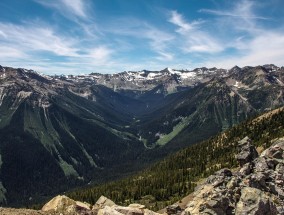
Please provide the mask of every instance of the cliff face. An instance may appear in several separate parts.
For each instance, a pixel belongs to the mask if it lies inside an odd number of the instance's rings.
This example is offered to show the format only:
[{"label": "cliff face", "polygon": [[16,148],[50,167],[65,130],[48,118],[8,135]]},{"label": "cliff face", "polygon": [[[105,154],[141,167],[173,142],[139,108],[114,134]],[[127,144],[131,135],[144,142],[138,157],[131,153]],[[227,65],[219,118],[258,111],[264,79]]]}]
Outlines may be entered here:
[{"label": "cliff face", "polygon": [[284,139],[280,139],[274,143],[271,147],[266,150],[259,156],[256,150],[251,144],[249,139],[246,138],[239,142],[239,153],[236,157],[240,165],[240,169],[236,172],[232,172],[228,169],[223,169],[208,177],[205,183],[196,189],[193,200],[188,203],[184,213],[189,215],[206,214],[214,214],[218,215],[225,214],[235,214],[239,215],[246,214],[256,214],[261,215],[268,214],[272,215],[280,214],[284,214],[284,143]]}]

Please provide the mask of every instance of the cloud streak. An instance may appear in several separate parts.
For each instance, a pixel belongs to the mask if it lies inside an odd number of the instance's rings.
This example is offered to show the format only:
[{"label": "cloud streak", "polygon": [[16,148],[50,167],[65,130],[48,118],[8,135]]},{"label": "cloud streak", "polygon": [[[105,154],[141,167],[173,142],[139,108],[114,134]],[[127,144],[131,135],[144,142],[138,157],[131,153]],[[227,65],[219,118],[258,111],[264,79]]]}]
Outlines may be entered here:
[{"label": "cloud streak", "polygon": [[76,17],[83,18],[87,18],[87,6],[85,5],[87,1],[88,0],[57,0],[59,1],[51,0],[47,1],[43,0],[33,0],[36,2],[46,7],[57,10],[60,14],[68,18],[72,18]]},{"label": "cloud streak", "polygon": [[237,52],[237,54],[222,56],[218,56],[214,58],[210,58],[205,64],[211,66],[216,66],[229,68],[235,65],[243,66],[252,65],[261,65],[269,63],[273,63],[277,65],[283,65],[284,62],[282,57],[284,54],[284,36],[283,28],[276,28],[272,29],[266,26],[259,25],[259,20],[272,20],[268,17],[258,16],[254,11],[256,6],[253,1],[243,0],[234,4],[232,9],[223,11],[217,10],[202,9],[200,12],[207,12],[217,16],[227,16],[230,18],[225,26],[223,19],[217,19],[217,25],[224,27],[226,29],[230,29],[236,35],[242,35],[241,37],[233,38],[230,42],[230,47],[234,48]]},{"label": "cloud streak", "polygon": [[4,44],[14,48],[19,49],[25,52],[36,51],[47,51],[59,56],[78,56],[77,51],[75,47],[75,41],[70,38],[65,38],[62,36],[57,36],[53,29],[47,26],[44,27],[31,24],[32,25],[25,26],[13,25],[15,24],[0,23],[0,28],[5,34],[0,34],[0,44]]},{"label": "cloud streak", "polygon": [[181,48],[184,52],[189,53],[197,52],[200,53],[213,53],[220,52],[224,49],[220,43],[213,37],[210,34],[203,30],[201,30],[201,26],[203,22],[199,21],[194,21],[191,23],[187,22],[183,17],[183,16],[176,11],[171,11],[171,15],[168,21],[173,24],[177,26],[176,32],[180,34],[182,38],[183,44],[181,44]]}]

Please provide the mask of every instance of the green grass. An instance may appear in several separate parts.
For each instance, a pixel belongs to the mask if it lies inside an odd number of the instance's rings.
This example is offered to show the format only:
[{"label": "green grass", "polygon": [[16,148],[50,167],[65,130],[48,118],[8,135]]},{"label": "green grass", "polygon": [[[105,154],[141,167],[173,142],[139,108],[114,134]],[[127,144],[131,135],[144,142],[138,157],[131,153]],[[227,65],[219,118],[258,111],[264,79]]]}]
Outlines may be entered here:
[{"label": "green grass", "polygon": [[162,146],[166,144],[179,134],[188,124],[189,120],[190,117],[185,117],[182,121],[175,126],[174,125],[173,131],[168,134],[162,135],[162,137],[160,137],[160,138],[156,143],[156,145],[158,145]]}]

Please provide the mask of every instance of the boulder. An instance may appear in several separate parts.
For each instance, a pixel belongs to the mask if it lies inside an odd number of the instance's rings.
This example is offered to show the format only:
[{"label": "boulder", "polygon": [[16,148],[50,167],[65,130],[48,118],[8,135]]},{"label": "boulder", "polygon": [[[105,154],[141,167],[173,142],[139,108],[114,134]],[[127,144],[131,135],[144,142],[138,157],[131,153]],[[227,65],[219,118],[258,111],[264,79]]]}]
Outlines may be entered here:
[{"label": "boulder", "polygon": [[282,159],[283,161],[284,157],[284,139],[282,138],[277,141],[270,147],[261,153],[260,157],[265,157],[273,159]]},{"label": "boulder", "polygon": [[59,195],[55,197],[43,206],[42,211],[55,212],[65,214],[79,214],[84,211],[90,211],[90,205],[86,203],[78,202],[80,201],[75,201],[64,195]]},{"label": "boulder", "polygon": [[166,210],[168,215],[176,214],[181,212],[181,209],[179,205],[175,204],[172,205],[168,206],[167,205]]},{"label": "boulder", "polygon": [[254,166],[254,171],[259,172],[265,172],[269,170],[267,169],[271,169],[270,168],[267,163],[266,159],[263,157],[258,157],[260,158],[256,158],[253,162]]},{"label": "boulder", "polygon": [[213,175],[209,176],[206,181],[207,183],[211,184],[215,187],[217,187],[223,184],[224,183],[226,183],[231,179],[232,173],[230,170],[225,168],[226,169],[222,169],[218,171]]},{"label": "boulder", "polygon": [[123,214],[117,211],[112,207],[108,206],[106,206],[98,210],[97,215],[123,215]]},{"label": "boulder", "polygon": [[249,187],[242,188],[240,201],[237,203],[236,208],[235,214],[238,215],[248,214],[265,215],[267,214],[274,215],[278,214],[277,209],[276,207],[268,196],[262,191],[258,189]]},{"label": "boulder", "polygon": [[110,207],[116,205],[113,201],[104,196],[101,196],[94,205],[93,208],[99,208],[97,209],[102,208],[106,207],[104,206],[108,206]]},{"label": "boulder", "polygon": [[115,210],[120,213],[126,215],[143,215],[144,213],[141,209],[133,207],[129,207],[117,206],[113,206],[115,207],[111,207]]},{"label": "boulder", "polygon": [[238,148],[238,153],[236,157],[236,158],[239,163],[239,164],[241,167],[245,165],[245,164],[250,162],[254,160],[254,159],[258,157],[258,152],[257,152],[255,147],[251,144],[251,140],[247,137],[245,137],[245,138],[238,142],[239,143]]},{"label": "boulder", "polygon": [[251,163],[247,163],[243,165],[239,171],[241,177],[245,177],[251,173],[253,168],[252,169],[252,164]]},{"label": "boulder", "polygon": [[76,203],[75,201],[71,199],[66,196],[64,196],[58,195],[52,199],[42,207],[42,211],[50,211],[52,210],[56,211],[60,211],[72,205],[75,205]]}]

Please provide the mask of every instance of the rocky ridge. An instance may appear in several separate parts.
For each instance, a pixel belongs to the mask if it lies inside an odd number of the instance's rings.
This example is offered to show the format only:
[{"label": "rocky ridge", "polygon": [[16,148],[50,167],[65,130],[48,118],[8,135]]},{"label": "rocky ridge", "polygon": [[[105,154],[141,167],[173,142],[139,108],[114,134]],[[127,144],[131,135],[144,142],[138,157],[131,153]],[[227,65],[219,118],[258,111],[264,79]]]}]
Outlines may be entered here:
[{"label": "rocky ridge", "polygon": [[249,138],[245,137],[243,140],[239,141],[239,153],[236,157],[239,163],[240,167],[239,171],[233,172],[228,169],[223,169],[208,177],[205,183],[199,186],[194,193],[194,199],[188,203],[184,213],[189,215],[208,214],[216,215],[227,214],[235,214],[239,215],[246,214],[256,214],[261,215],[268,214],[272,215],[280,214],[284,214],[284,175],[284,139],[279,139],[270,147],[261,153],[259,156],[255,148],[251,143]]}]

